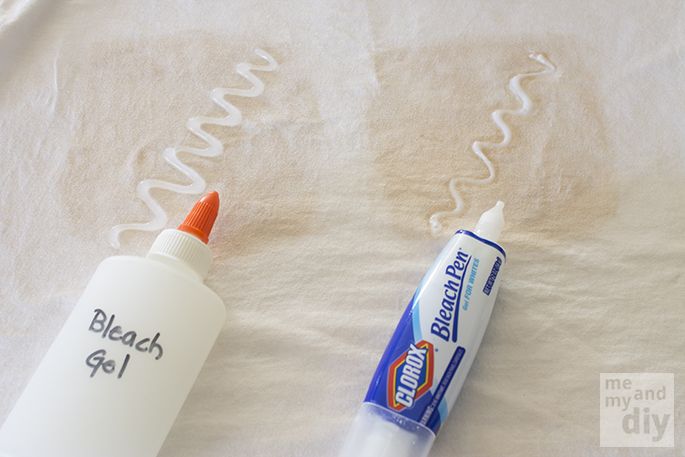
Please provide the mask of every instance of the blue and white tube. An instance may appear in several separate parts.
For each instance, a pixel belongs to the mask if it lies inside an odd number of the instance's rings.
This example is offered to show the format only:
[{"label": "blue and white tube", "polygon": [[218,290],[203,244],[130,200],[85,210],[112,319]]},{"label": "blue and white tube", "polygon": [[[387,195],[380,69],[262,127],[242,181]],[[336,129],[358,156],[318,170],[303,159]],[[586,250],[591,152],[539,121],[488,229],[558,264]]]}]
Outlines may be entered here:
[{"label": "blue and white tube", "polygon": [[503,202],[497,202],[496,206],[482,214],[474,232],[459,229],[453,236],[422,280],[400,321],[381,359],[368,391],[339,457],[426,457],[441,426],[446,419],[460,392],[486,329],[500,284],[501,272],[506,260],[505,250],[496,243],[504,225]]}]

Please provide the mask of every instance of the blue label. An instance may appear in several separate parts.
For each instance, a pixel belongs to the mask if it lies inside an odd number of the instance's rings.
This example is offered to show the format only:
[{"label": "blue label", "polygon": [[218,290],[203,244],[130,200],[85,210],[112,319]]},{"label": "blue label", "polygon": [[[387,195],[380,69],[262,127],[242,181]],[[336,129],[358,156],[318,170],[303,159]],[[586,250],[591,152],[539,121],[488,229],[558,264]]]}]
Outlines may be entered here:
[{"label": "blue label", "polygon": [[[480,319],[487,309],[486,320],[495,298],[491,292],[494,288],[498,273],[503,263],[500,254],[501,248],[483,240],[469,232],[461,232],[456,235],[426,275],[403,314],[397,327],[382,357],[364,401],[379,405],[427,427],[437,433],[458,393],[449,388],[456,376],[465,376],[473,358],[471,343],[477,345],[480,339],[475,337],[476,330],[468,328],[472,319]],[[477,267],[485,261],[489,264],[494,259],[495,264],[487,276],[489,270]],[[466,359],[470,360],[463,373],[460,368]],[[467,326],[460,329],[460,322],[463,317]]]},{"label": "blue label", "polygon": [[430,392],[434,377],[435,351],[433,344],[425,340],[416,340],[412,323],[416,297],[416,293],[402,317],[398,326],[381,360],[366,396],[365,401],[374,403],[390,409],[418,422],[422,419],[423,413],[433,402],[433,396]]},{"label": "blue label", "polygon": [[484,287],[482,292],[489,296],[496,279],[498,273],[502,264],[502,259],[499,257],[497,257],[493,265],[492,269]]}]

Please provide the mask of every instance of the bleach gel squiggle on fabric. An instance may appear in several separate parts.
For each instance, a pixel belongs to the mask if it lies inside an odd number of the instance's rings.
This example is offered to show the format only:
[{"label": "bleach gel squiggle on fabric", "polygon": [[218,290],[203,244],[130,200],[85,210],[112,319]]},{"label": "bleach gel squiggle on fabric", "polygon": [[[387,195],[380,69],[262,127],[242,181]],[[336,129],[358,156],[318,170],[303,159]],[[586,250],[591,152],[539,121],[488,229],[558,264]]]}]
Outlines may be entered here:
[{"label": "bleach gel squiggle on fabric", "polygon": [[499,201],[493,208],[483,213],[474,231],[460,230],[456,232],[423,278],[401,319],[378,365],[361,408],[354,422],[340,457],[426,457],[429,452],[437,433],[448,416],[462,388],[486,329],[500,284],[502,271],[506,261],[505,251],[496,242],[504,226],[503,203]]},{"label": "bleach gel squiggle on fabric", "polygon": [[226,88],[216,88],[211,91],[211,100],[228,113],[225,117],[213,117],[201,116],[190,118],[186,125],[188,130],[207,144],[206,148],[198,148],[181,146],[166,148],[162,154],[167,163],[190,179],[190,184],[179,184],[156,179],[147,179],[140,182],[137,187],[137,194],[150,210],[153,216],[150,221],[142,223],[131,223],[116,225],[109,232],[109,242],[115,248],[120,248],[119,235],[126,230],[156,231],[166,226],[168,219],[166,212],[151,194],[151,189],[162,189],[182,194],[198,194],[204,191],[206,187],[206,183],[202,176],[191,167],[182,162],[177,155],[181,153],[187,153],[201,157],[217,157],[223,153],[223,145],[220,140],[205,130],[203,126],[207,124],[226,127],[234,127],[240,125],[242,121],[242,114],[238,108],[226,100],[228,95],[253,98],[262,94],[264,90],[264,84],[258,77],[254,75],[253,71],[270,72],[279,68],[276,60],[264,50],[257,48],[254,53],[268,63],[261,65],[256,65],[244,62],[237,65],[236,72],[250,82],[252,86],[248,89]]},{"label": "bleach gel squiggle on fabric", "polygon": [[529,54],[529,58],[545,66],[543,70],[518,74],[511,78],[508,85],[509,89],[521,103],[521,107],[515,110],[509,109],[497,109],[491,115],[492,119],[502,134],[503,138],[499,143],[479,141],[474,141],[471,146],[471,150],[483,163],[487,169],[489,175],[484,178],[453,177],[449,182],[449,189],[455,205],[454,210],[437,212],[432,215],[429,220],[433,235],[437,236],[443,228],[440,219],[450,214],[458,214],[465,205],[459,191],[460,185],[476,184],[481,185],[490,183],[496,178],[495,170],[491,162],[485,154],[484,150],[500,149],[510,144],[512,137],[511,129],[503,119],[504,115],[524,116],[529,114],[533,105],[531,100],[521,86],[521,80],[555,72],[556,68],[543,54],[534,52]]}]

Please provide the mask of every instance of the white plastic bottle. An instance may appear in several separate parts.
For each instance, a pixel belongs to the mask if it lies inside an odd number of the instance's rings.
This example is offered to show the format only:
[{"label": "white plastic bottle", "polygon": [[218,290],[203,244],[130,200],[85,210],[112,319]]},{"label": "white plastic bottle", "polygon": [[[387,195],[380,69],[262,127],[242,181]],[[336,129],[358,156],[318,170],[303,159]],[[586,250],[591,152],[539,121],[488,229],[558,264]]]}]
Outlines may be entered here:
[{"label": "white plastic bottle", "polygon": [[483,213],[474,231],[459,230],[450,240],[422,280],[398,325],[380,361],[365,398],[342,450],[340,457],[426,457],[442,424],[446,419],[460,392],[486,329],[500,284],[501,272],[506,260],[505,251],[496,243],[504,224],[502,202],[498,202],[495,207]]},{"label": "white plastic bottle", "polygon": [[218,194],[213,192],[200,199],[178,230],[165,230],[159,235],[146,257],[119,256],[107,258],[101,263],[67,321],[12,411],[0,431],[0,457],[152,457],[156,456],[196,378],[225,321],[226,311],[221,299],[202,283],[211,263],[211,254],[205,243],[218,211]]}]

